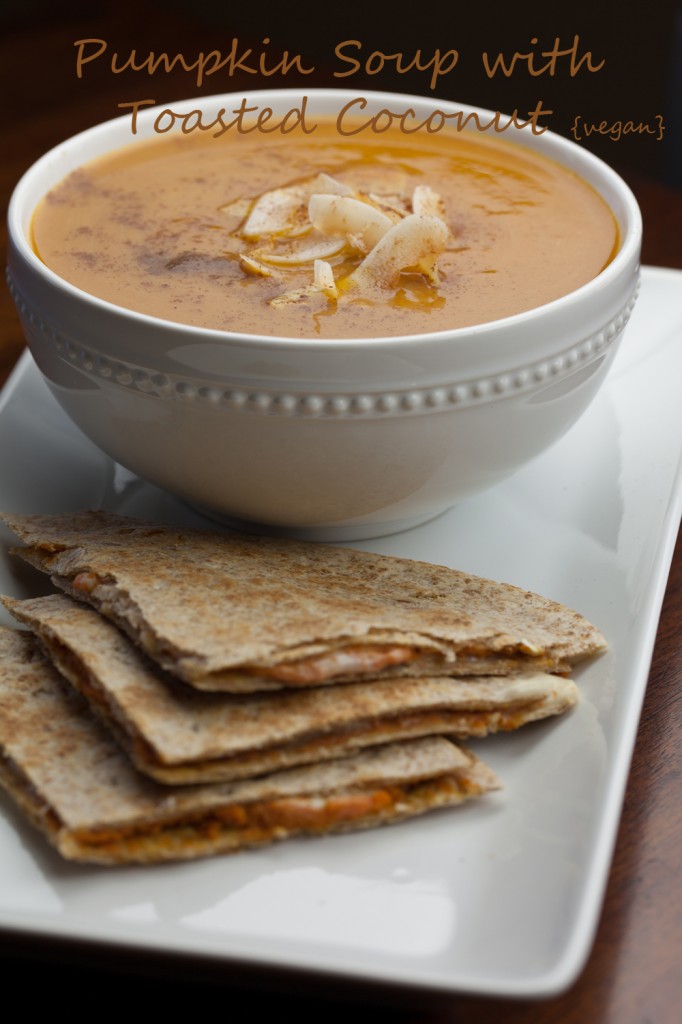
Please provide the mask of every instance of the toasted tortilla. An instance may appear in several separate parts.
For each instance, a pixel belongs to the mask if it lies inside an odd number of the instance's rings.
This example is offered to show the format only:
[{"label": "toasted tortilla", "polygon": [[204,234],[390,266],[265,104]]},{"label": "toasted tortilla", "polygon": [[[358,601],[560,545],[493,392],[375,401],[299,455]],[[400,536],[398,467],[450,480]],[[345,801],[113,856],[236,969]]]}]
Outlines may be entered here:
[{"label": "toasted tortilla", "polygon": [[61,594],[23,601],[1,599],[14,616],[36,634],[53,664],[88,700],[93,710],[115,733],[138,769],[162,782],[180,784],[226,780],[262,774],[289,766],[332,759],[369,746],[425,735],[450,734],[463,738],[518,728],[525,723],[563,712],[577,701],[577,689],[573,681],[545,674],[504,677],[478,677],[474,680],[437,678],[366,681],[339,686],[246,695],[196,693],[157,668],[123,633],[94,610]]},{"label": "toasted tortilla", "polygon": [[320,834],[390,823],[440,806],[454,805],[500,786],[492,772],[472,755],[441,736],[381,746],[345,759],[283,771],[255,780],[177,788],[162,786],[136,772],[116,743],[89,710],[82,698],[66,685],[37,648],[33,637],[24,631],[0,630],[0,782],[58,851],[68,859],[104,864],[139,863],[192,858],[256,846],[298,834]]},{"label": "toasted tortilla", "polygon": [[575,611],[533,593],[440,566],[361,551],[288,540],[176,529],[99,511],[55,515],[5,515],[4,519],[27,545],[17,552],[71,595],[89,603],[113,621],[166,670],[199,689],[239,692],[320,685],[370,678],[493,675],[546,671],[567,672],[570,663],[604,649],[606,643],[597,629]]}]

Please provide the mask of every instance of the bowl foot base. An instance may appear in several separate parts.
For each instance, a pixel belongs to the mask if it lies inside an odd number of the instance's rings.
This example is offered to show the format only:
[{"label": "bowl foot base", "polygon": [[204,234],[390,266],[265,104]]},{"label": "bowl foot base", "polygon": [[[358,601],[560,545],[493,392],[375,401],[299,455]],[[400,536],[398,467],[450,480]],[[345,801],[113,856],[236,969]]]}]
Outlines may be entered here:
[{"label": "bowl foot base", "polygon": [[414,517],[385,522],[367,522],[343,524],[328,524],[291,527],[237,518],[202,505],[187,501],[186,503],[195,511],[207,518],[229,528],[246,533],[324,542],[349,542],[386,536],[414,528],[435,518],[448,510],[444,509]]}]

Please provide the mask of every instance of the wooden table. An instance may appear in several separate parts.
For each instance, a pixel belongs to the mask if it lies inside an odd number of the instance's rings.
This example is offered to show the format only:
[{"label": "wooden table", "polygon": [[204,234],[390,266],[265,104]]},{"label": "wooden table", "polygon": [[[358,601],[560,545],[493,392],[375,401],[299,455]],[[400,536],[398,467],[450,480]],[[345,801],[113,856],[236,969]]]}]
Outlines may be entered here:
[{"label": "wooden table", "polygon": [[[29,978],[31,1006],[45,998],[45,1006],[78,1006],[73,995],[89,983],[106,984],[106,1005],[129,1006],[148,994],[157,1009],[171,1006],[176,1010],[203,1005],[235,1007],[236,991],[246,982],[255,985],[249,997],[249,1012],[300,1018],[370,1017],[379,1024],[387,1020],[438,1024],[461,1019],[473,1024],[503,1021],[515,1024],[574,1024],[665,1024],[677,1020],[682,1004],[681,912],[682,866],[682,802],[680,795],[682,757],[682,545],[678,542],[663,610],[646,699],[605,903],[596,941],[588,966],[573,989],[557,999],[535,1003],[458,998],[426,1003],[422,997],[401,997],[399,1008],[389,1003],[387,993],[346,989],[333,995],[350,1002],[335,1011],[326,985],[311,987],[309,982],[283,996],[277,993],[286,980],[230,974],[223,978],[185,964],[162,982],[146,976],[164,970],[164,965],[111,955],[93,960],[86,950],[35,949],[31,943],[0,941],[0,951],[14,967],[4,973],[3,991],[14,986],[25,995]],[[85,93],[56,75],[53,92],[46,82],[24,73],[21,31],[6,33],[0,45],[0,59],[4,70],[24,83],[13,97],[11,139],[0,167],[0,185],[6,198],[24,168],[52,144],[110,114],[101,93]],[[646,179],[629,179],[642,208],[645,224],[644,263],[682,268],[682,194]],[[4,381],[24,345],[10,298],[4,293],[0,303],[0,382]],[[73,30],[52,26],[49,33],[35,29],[30,38],[35,68],[60,48],[72,46]]]}]

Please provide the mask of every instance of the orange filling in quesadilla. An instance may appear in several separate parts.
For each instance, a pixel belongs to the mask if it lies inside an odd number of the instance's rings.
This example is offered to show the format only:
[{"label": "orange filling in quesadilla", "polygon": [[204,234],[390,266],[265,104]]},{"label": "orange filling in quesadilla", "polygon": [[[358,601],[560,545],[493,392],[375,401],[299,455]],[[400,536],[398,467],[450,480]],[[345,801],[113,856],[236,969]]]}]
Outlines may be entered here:
[{"label": "orange filling in quesadilla", "polygon": [[326,796],[299,796],[260,801],[253,804],[234,804],[173,821],[141,823],[137,825],[74,830],[74,838],[80,845],[102,850],[108,847],[115,851],[122,844],[127,847],[153,842],[154,846],[165,845],[171,847],[197,837],[211,841],[218,840],[226,832],[237,832],[240,845],[258,844],[289,833],[316,833],[332,831],[350,823],[360,824],[364,818],[368,824],[395,817],[401,817],[416,806],[437,806],[444,802],[457,802],[479,792],[475,783],[464,777],[445,776],[440,778],[405,786],[394,785],[370,790],[350,792]]},{"label": "orange filling in quesadilla", "polygon": [[378,672],[388,667],[407,663],[416,659],[420,653],[418,649],[402,645],[388,646],[350,645],[324,654],[303,659],[294,663],[288,663],[250,670],[280,682],[301,685],[311,685],[338,676],[358,673],[367,675]]},{"label": "orange filling in quesadilla", "polygon": [[[240,667],[241,672],[286,684],[302,686],[320,684],[332,680],[374,676],[391,667],[405,665],[422,657],[426,653],[417,647],[398,644],[354,644],[340,647],[325,653],[275,665],[251,665]],[[560,668],[551,657],[545,656],[543,651],[522,642],[516,645],[506,645],[497,650],[487,649],[481,644],[453,645],[457,661],[488,662],[492,659],[523,659],[524,663],[534,664],[536,668]],[[437,653],[428,651],[429,658],[439,660]],[[431,674],[437,670],[430,666]]]}]

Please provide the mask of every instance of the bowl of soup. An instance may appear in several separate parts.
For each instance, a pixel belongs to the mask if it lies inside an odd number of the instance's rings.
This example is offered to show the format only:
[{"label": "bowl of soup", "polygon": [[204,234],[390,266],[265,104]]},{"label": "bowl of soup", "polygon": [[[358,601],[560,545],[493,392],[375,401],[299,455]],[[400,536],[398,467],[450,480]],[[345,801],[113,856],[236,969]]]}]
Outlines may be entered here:
[{"label": "bowl of soup", "polygon": [[222,520],[324,539],[353,539],[404,530],[499,482],[560,438],[586,409],[604,379],[636,297],[642,224],[635,200],[622,179],[596,157],[536,124],[505,129],[501,115],[444,101],[380,93],[277,90],[210,97],[153,108],[142,107],[69,139],[34,164],[16,187],[9,210],[8,280],[29,346],[53,394],[86,435],[120,464]]}]

